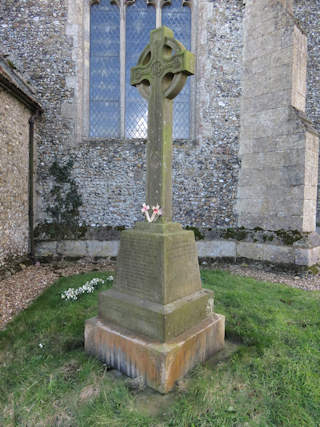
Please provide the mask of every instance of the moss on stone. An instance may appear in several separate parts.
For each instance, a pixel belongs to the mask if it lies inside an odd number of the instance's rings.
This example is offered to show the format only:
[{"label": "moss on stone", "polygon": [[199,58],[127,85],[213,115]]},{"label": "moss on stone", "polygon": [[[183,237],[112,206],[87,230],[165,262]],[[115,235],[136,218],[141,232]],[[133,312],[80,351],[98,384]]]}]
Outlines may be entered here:
[{"label": "moss on stone", "polygon": [[303,237],[303,235],[297,230],[285,230],[281,229],[276,231],[275,232],[275,233],[280,240],[286,245],[288,246],[292,246],[295,242],[302,239]]},{"label": "moss on stone", "polygon": [[203,240],[205,237],[198,228],[197,228],[193,226],[187,226],[186,225],[185,230],[190,230],[194,232],[195,238],[196,241],[201,240]]},{"label": "moss on stone", "polygon": [[38,224],[34,231],[34,235],[35,239],[43,240],[41,239],[50,240],[60,240],[69,239],[71,240],[82,239],[85,237],[87,230],[87,226],[83,225],[79,226],[78,224],[62,223],[50,223],[46,222],[41,224]]},{"label": "moss on stone", "polygon": [[269,241],[273,241],[274,240],[274,236],[271,234],[263,234],[262,238],[263,240],[263,242]]},{"label": "moss on stone", "polygon": [[239,240],[237,241],[244,240],[248,235],[248,231],[243,227],[239,227],[241,228],[228,228],[222,233],[222,237],[228,239],[232,239]]},{"label": "moss on stone", "polygon": [[317,264],[315,265],[314,265],[308,268],[308,272],[309,272],[313,275],[318,275],[320,270],[320,268],[319,270],[320,266]]}]

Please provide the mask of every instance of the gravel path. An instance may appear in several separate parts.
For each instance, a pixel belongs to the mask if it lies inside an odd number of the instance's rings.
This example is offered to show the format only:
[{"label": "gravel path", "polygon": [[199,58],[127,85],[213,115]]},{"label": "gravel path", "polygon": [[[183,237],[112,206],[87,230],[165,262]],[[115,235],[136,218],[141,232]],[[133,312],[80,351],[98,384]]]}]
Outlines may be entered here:
[{"label": "gravel path", "polygon": [[110,261],[106,261],[99,263],[95,263],[82,261],[73,263],[67,262],[51,263],[53,264],[34,265],[26,267],[22,270],[0,281],[0,330],[4,328],[7,323],[17,314],[22,310],[29,306],[33,300],[37,298],[43,291],[55,282],[58,278],[83,273],[90,271],[100,271],[104,272],[115,268],[115,263]]},{"label": "gravel path", "polygon": [[284,284],[293,287],[303,289],[309,291],[320,291],[320,270],[318,274],[314,274],[310,271],[300,272],[298,273],[294,272],[276,271],[272,268],[259,263],[250,265],[244,264],[221,264],[220,262],[207,265],[202,263],[200,267],[205,268],[228,271],[232,274],[246,277],[250,277],[260,281],[265,281]]},{"label": "gravel path", "polygon": [[[39,296],[42,292],[59,278],[91,271],[109,271],[115,269],[115,263],[111,261],[106,261],[95,263],[83,260],[79,262],[63,262],[48,264],[30,266],[0,281],[0,329],[3,329],[8,322],[17,314],[22,310],[29,306],[33,300]],[[241,264],[225,264],[220,262],[211,264],[202,261],[201,267],[229,271],[231,274],[254,278],[258,280],[285,284],[292,287],[300,288],[306,290],[320,290],[320,273],[315,275],[308,272],[299,273],[299,274],[288,272],[278,272],[272,271],[270,267],[264,266],[258,263],[253,265]]]}]

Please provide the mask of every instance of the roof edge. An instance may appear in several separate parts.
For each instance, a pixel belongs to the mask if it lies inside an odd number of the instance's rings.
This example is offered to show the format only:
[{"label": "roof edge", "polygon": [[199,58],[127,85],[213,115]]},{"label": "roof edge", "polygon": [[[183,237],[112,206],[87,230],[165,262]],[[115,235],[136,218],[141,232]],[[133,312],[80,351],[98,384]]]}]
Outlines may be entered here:
[{"label": "roof edge", "polygon": [[10,93],[17,99],[30,109],[33,112],[39,111],[40,113],[44,111],[43,110],[39,103],[34,99],[28,95],[23,91],[19,88],[12,82],[3,75],[0,72],[0,87],[4,88],[6,90]]}]

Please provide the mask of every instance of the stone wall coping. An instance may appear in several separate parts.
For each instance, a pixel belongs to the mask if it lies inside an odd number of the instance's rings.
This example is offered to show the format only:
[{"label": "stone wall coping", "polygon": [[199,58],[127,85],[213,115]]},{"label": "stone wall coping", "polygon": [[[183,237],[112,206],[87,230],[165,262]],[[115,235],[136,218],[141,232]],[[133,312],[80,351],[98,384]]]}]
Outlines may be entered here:
[{"label": "stone wall coping", "polygon": [[[199,258],[237,258],[265,262],[270,262],[274,264],[305,266],[309,267],[316,264],[320,263],[320,245],[306,247],[278,245],[267,243],[250,242],[230,240],[201,240],[196,242]],[[39,258],[53,257],[57,256],[70,257],[116,257],[118,253],[120,243],[118,240],[108,241],[86,240],[78,241],[66,240],[64,241],[41,241],[36,244],[35,255]]]}]

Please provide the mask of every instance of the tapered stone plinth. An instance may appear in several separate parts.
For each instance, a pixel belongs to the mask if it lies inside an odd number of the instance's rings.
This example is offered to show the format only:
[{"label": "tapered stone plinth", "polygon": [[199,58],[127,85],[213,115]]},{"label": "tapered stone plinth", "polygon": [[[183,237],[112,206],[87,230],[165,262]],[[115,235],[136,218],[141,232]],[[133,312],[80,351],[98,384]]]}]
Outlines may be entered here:
[{"label": "tapered stone plinth", "polygon": [[132,377],[143,376],[147,384],[161,392],[168,392],[177,380],[182,376],[195,364],[204,360],[223,347],[224,339],[224,317],[213,313],[213,292],[201,288],[201,284],[195,240],[193,232],[183,230],[181,225],[173,223],[159,224],[139,223],[135,229],[122,232],[114,288],[100,293],[98,317],[87,321],[85,332],[85,345],[86,351],[96,356],[105,362]]}]

